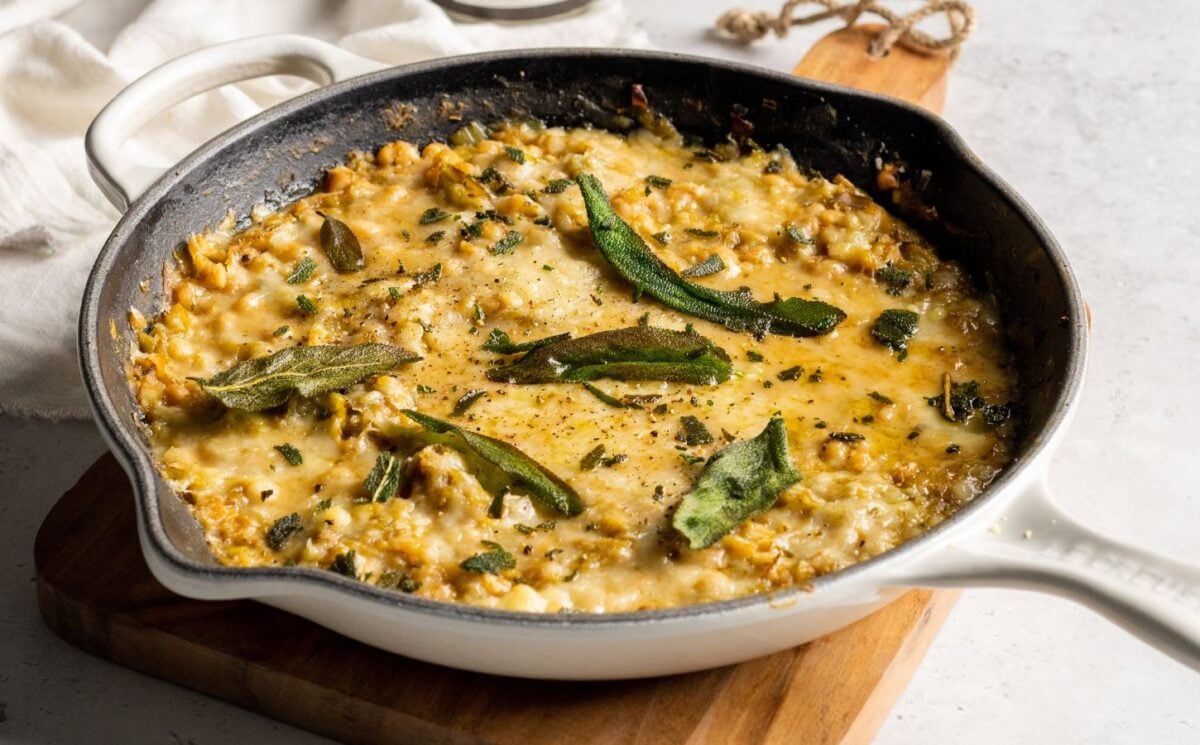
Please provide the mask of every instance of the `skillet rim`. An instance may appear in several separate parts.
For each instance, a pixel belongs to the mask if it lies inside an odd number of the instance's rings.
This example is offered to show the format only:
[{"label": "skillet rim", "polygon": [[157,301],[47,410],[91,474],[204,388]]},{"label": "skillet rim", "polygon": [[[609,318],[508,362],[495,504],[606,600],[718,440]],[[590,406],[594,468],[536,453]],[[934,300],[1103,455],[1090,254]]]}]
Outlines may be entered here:
[{"label": "skillet rim", "polygon": [[[227,596],[267,601],[276,596],[307,596],[327,603],[331,599],[312,591],[327,592],[379,605],[381,610],[397,609],[467,622],[486,622],[531,628],[586,630],[601,627],[644,625],[725,614],[787,603],[894,564],[940,540],[943,536],[980,515],[1044,455],[1068,419],[1082,386],[1087,344],[1086,312],[1078,282],[1061,247],[1038,216],[1019,194],[973,153],[959,134],[940,117],[902,100],[742,63],[695,55],[631,49],[557,47],[508,50],[461,55],[388,68],[323,86],[275,105],[215,136],[166,170],[123,214],[99,253],[87,280],[79,318],[78,353],[86,394],[98,427],[133,484],[142,549],[152,548],[173,572],[207,584],[227,584],[238,591]],[[1041,427],[1025,436],[1025,454],[1011,462],[981,494],[929,531],[875,557],[793,587],[735,598],[658,609],[607,613],[544,613],[502,610],[426,599],[383,589],[320,569],[297,567],[228,567],[195,562],[178,550],[163,528],[153,460],[137,432],[126,424],[103,386],[100,359],[102,339],[100,295],[123,249],[128,250],[132,230],[187,173],[204,164],[211,155],[253,131],[272,126],[281,118],[358,87],[396,78],[472,64],[540,59],[581,59],[593,62],[614,58],[681,63],[766,79],[823,96],[871,101],[915,114],[943,138],[943,148],[983,180],[1012,212],[1021,218],[1039,241],[1066,296],[1070,336],[1065,363],[1066,381],[1056,392],[1051,413]],[[295,592],[278,589],[283,584],[296,584]],[[271,591],[255,594],[254,587],[271,587]]]}]

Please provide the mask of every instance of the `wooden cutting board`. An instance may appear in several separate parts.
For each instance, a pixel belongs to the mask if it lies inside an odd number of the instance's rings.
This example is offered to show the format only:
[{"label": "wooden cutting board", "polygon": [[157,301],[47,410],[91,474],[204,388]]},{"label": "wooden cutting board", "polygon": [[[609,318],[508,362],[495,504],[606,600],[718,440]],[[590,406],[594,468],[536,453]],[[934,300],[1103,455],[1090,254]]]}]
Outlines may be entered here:
[{"label": "wooden cutting board", "polygon": [[[251,601],[203,602],[174,595],[152,578],[139,551],[131,486],[114,458],[105,454],[55,506],[39,530],[35,546],[38,599],[43,619],[57,634],[89,652],[337,740],[361,745],[490,743],[503,744],[682,743],[790,743],[844,745],[870,742],[958,596],[953,592],[912,591],[866,619],[810,644],[741,664],[703,672],[639,681],[568,683],[511,679],[453,670],[392,655],[348,639],[290,614]],[[872,60],[864,55],[873,30],[854,26],[820,40],[795,70],[798,74],[886,93],[940,109],[949,62],[945,57],[924,57],[897,47],[886,59]]]}]

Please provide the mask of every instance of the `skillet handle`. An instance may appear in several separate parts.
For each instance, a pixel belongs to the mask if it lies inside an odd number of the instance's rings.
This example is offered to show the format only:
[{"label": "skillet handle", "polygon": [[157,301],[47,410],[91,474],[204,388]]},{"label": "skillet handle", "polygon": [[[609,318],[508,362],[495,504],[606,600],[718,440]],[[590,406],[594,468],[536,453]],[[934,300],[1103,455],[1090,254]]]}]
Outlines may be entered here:
[{"label": "skillet handle", "polygon": [[121,152],[121,147],[142,125],[169,108],[193,96],[226,84],[269,75],[295,75],[323,85],[381,69],[386,66],[355,55],[325,42],[299,35],[271,35],[243,39],[209,47],[183,55],[152,70],[130,84],[113,98],[96,117],[87,131],[85,145],[91,176],[109,200],[123,212],[164,170],[130,162]]},{"label": "skillet handle", "polygon": [[1036,590],[1062,596],[1086,605],[1154,647],[1200,672],[1200,567],[1121,543],[1102,535],[1075,521],[1055,503],[1044,480],[1022,495],[985,529],[966,527],[967,533],[953,536],[948,545],[918,557],[893,580],[896,585],[919,587],[997,587]]}]

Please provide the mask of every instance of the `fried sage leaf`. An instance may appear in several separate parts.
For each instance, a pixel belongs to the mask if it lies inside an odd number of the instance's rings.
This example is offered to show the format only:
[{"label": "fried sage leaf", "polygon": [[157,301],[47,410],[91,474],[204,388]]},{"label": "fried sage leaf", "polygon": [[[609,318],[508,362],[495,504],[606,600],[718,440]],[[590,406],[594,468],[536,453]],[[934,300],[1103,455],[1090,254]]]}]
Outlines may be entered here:
[{"label": "fried sage leaf", "polygon": [[208,379],[197,379],[203,391],[229,408],[251,411],[262,410],[283,404],[294,391],[306,397],[356,384],[368,377],[388,371],[401,364],[417,361],[421,357],[398,347],[382,344],[364,344],[347,347],[330,345],[289,347],[262,358],[246,360]]},{"label": "fried sage leaf", "polygon": [[389,452],[382,452],[377,457],[375,464],[364,481],[363,486],[369,495],[370,501],[383,503],[395,496],[401,487],[403,479],[402,462]]},{"label": "fried sage leaf", "polygon": [[583,197],[594,242],[607,261],[627,280],[633,284],[636,292],[648,294],[680,312],[723,324],[731,329],[749,331],[759,336],[770,333],[800,337],[827,334],[847,317],[841,309],[821,301],[778,297],[766,304],[755,301],[748,290],[730,291],[713,290],[687,281],[669,267],[650,250],[643,239],[615,213],[599,180],[590,174],[581,174],[577,178]]},{"label": "fried sage leaf", "polygon": [[540,347],[565,340],[571,338],[569,333],[559,334],[528,342],[520,343],[514,343],[505,331],[498,329],[492,329],[487,340],[481,347],[482,350],[503,354],[513,354],[531,351]]},{"label": "fried sage leaf", "polygon": [[908,343],[918,331],[919,323],[919,315],[913,311],[901,309],[887,309],[882,312],[874,322],[870,332],[874,339],[894,351],[899,352],[901,361],[907,357]]},{"label": "fried sage leaf", "polygon": [[320,232],[320,239],[322,248],[337,272],[346,273],[361,270],[364,266],[364,258],[359,241],[348,225],[337,219],[321,213],[324,220]]},{"label": "fried sage leaf", "polygon": [[710,546],[745,520],[763,512],[773,506],[782,491],[801,479],[801,474],[793,468],[788,448],[786,427],[782,418],[775,415],[763,432],[753,439],[734,443],[712,455],[691,492],[685,495],[673,518],[673,527],[688,539],[692,549],[701,549]]},{"label": "fried sage leaf", "polygon": [[494,381],[522,384],[558,382],[581,382],[605,378],[621,380],[652,380],[699,384],[716,384],[728,380],[731,373],[730,359],[727,353],[708,339],[694,332],[676,331],[648,326],[636,326],[630,328],[610,330],[578,338],[559,341],[538,347],[513,364],[487,370],[487,377]]},{"label": "fried sage leaf", "polygon": [[574,516],[583,512],[584,506],[579,496],[571,486],[521,451],[505,442],[461,428],[449,423],[412,410],[403,410],[406,416],[426,429],[429,442],[446,445],[466,454],[476,456],[494,471],[487,480],[492,482],[491,491],[513,487],[526,491],[535,501],[568,516]]}]

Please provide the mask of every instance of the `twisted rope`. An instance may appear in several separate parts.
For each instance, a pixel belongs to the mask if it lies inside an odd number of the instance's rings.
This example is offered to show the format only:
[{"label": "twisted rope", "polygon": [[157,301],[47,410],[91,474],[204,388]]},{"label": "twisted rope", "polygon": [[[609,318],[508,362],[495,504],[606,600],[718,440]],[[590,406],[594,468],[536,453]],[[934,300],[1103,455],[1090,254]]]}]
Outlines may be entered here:
[{"label": "twisted rope", "polygon": [[[953,57],[974,30],[976,22],[974,9],[964,0],[929,0],[921,7],[906,15],[900,15],[874,0],[787,0],[778,15],[745,9],[733,9],[723,14],[716,22],[716,29],[743,43],[751,43],[773,32],[780,37],[785,37],[792,26],[810,24],[835,17],[842,19],[846,26],[851,26],[864,14],[873,14],[885,20],[885,27],[871,42],[868,53],[876,57],[886,56],[897,43],[915,51],[927,54],[945,50]],[[936,14],[945,14],[950,30],[947,36],[939,38],[919,30],[915,26],[925,19]],[[797,9],[803,5],[817,5],[823,8],[805,16],[795,16]]]}]

